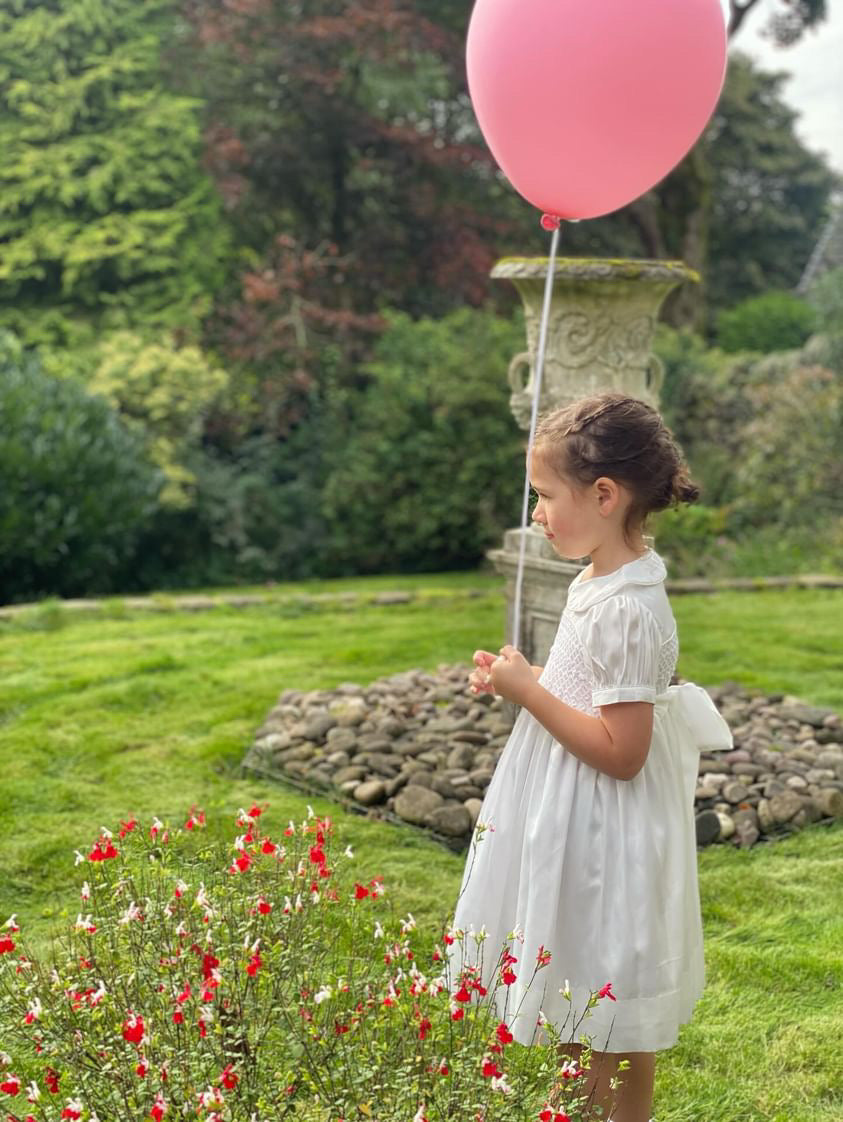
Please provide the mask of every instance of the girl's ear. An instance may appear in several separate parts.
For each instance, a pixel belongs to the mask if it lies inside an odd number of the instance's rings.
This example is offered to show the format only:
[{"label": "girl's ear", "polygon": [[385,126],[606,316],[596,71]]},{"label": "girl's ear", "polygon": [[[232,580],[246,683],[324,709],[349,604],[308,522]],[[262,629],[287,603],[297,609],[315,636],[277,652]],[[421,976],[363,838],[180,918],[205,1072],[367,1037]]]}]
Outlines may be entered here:
[{"label": "girl's ear", "polygon": [[599,477],[593,484],[594,493],[597,499],[598,508],[600,513],[606,515],[611,514],[617,506],[620,499],[620,490],[617,483],[609,477]]}]

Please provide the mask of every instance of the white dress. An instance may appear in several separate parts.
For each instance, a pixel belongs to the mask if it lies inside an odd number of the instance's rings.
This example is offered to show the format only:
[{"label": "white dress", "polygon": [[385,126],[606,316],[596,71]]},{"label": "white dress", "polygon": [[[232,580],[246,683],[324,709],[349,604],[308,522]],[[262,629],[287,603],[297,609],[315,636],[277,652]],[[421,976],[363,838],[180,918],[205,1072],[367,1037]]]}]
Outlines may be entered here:
[{"label": "white dress", "polygon": [[[615,1052],[660,1050],[674,1045],[703,988],[704,970],[693,803],[700,750],[732,748],[732,735],[707,693],[693,683],[670,686],[678,655],[677,629],[664,587],[665,565],[652,549],[613,572],[583,581],[581,573],[573,580],[540,684],[566,703],[595,717],[599,706],[621,701],[654,702],[654,734],[644,767],[631,781],[613,779],[569,753],[526,709],[521,709],[488,787],[474,834],[455,911],[454,928],[489,933],[479,944],[468,934],[448,947],[453,988],[463,963],[481,964],[482,982],[491,992],[502,945],[513,930],[522,933],[509,941],[516,981],[497,990],[497,1010],[522,1045],[540,1041],[539,1013],[559,1027],[565,1040],[588,1034],[595,1049]],[[584,1011],[589,994],[610,982],[617,1001],[604,997],[571,1037],[572,1026]],[[553,956],[528,987],[540,945]],[[568,981],[571,1001],[559,992]]]}]

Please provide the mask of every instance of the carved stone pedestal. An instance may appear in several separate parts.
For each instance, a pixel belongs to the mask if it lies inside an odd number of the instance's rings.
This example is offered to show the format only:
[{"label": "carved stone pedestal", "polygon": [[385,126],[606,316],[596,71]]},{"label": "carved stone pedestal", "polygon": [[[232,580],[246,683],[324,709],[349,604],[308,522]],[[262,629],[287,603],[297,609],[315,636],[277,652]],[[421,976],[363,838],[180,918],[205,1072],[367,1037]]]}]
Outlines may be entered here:
[{"label": "carved stone pedestal", "polygon": [[[565,258],[556,261],[539,415],[593,393],[616,390],[657,405],[663,370],[651,348],[658,312],[665,297],[680,281],[699,281],[699,276],[681,262],[646,260],[596,260]],[[566,600],[569,583],[588,560],[561,561],[542,533],[530,527],[525,532],[525,557],[518,648],[532,664],[544,664]],[[512,358],[509,373],[511,409],[520,427],[528,433],[535,387],[535,365],[543,294],[548,265],[547,258],[507,258],[496,264],[491,276],[512,281],[524,301],[528,350]],[[505,531],[503,547],[486,553],[495,568],[507,577],[506,642],[511,641],[521,529]]]}]

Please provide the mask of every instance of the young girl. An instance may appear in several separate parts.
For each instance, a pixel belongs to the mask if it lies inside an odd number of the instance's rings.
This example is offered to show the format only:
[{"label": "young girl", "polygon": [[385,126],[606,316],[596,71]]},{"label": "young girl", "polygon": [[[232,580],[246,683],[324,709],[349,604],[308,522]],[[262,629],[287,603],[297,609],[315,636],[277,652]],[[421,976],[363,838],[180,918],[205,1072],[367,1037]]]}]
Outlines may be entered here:
[{"label": "young girl", "polygon": [[[454,928],[488,932],[482,944],[468,936],[451,947],[452,967],[475,961],[489,986],[503,944],[512,931],[515,981],[497,991],[497,1001],[519,1043],[536,1042],[539,1013],[563,1031],[583,1015],[590,993],[612,986],[578,1030],[591,1038],[594,1051],[590,1089],[614,1122],[647,1122],[651,1114],[655,1051],[673,1046],[703,987],[704,974],[693,805],[699,750],[733,746],[728,727],[705,691],[692,683],[670,686],[679,653],[676,626],[666,594],[664,562],[642,539],[648,513],[699,497],[672,435],[652,406],[617,392],[584,399],[540,418],[528,468],[538,499],[532,516],[561,557],[591,562],[572,582],[546,667],[531,667],[514,646],[504,646],[498,655],[476,651],[470,688],[498,694],[522,707],[486,792],[455,913]],[[617,1093],[608,1086],[621,1058],[630,1061]],[[552,959],[527,989],[541,947]],[[577,1056],[579,1045],[571,1042],[566,1053]]]}]

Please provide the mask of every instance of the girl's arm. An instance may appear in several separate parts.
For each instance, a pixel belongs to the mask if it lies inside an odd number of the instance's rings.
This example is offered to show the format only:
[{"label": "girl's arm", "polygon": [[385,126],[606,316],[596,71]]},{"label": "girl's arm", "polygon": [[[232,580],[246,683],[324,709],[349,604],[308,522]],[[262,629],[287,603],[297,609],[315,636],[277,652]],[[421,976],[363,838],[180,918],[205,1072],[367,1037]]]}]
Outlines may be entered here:
[{"label": "girl's arm", "polygon": [[534,681],[526,686],[521,703],[558,742],[588,765],[616,779],[631,780],[641,770],[648,754],[653,730],[653,704],[646,702],[620,702],[600,707],[600,717],[593,717],[568,705]]},{"label": "girl's arm", "polygon": [[533,665],[530,667],[537,681],[539,677],[545,668],[537,665]]}]

